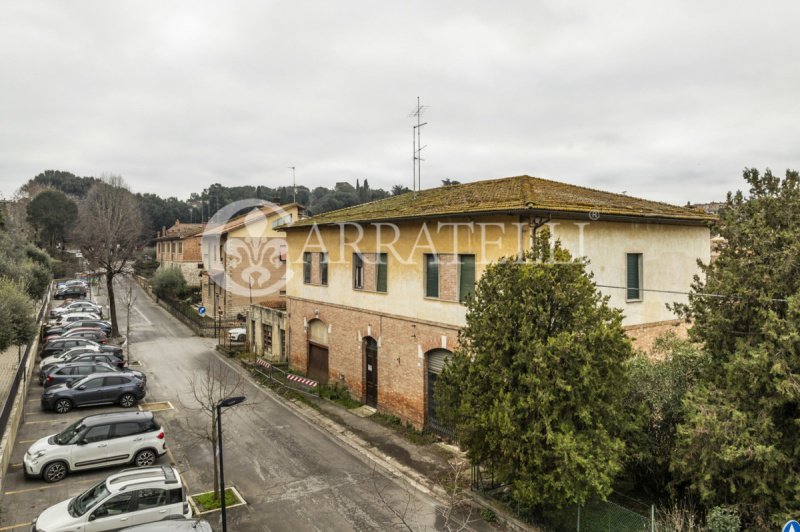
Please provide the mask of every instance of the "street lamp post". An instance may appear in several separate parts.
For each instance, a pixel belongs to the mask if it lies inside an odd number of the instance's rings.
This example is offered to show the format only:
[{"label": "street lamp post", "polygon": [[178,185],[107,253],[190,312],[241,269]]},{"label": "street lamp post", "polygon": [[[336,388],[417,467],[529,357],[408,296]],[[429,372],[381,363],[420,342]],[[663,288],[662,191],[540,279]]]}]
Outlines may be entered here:
[{"label": "street lamp post", "polygon": [[222,431],[221,415],[223,407],[232,407],[246,400],[246,396],[238,396],[222,399],[216,405],[217,427],[217,448],[219,456],[221,510],[222,526],[222,532],[227,532],[227,528],[224,473],[223,458]]}]

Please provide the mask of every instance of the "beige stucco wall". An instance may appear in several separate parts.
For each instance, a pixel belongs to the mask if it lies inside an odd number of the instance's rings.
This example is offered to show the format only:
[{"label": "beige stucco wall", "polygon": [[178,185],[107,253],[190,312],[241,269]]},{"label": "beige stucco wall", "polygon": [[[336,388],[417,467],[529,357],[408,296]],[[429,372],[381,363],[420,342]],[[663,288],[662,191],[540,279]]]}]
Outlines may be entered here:
[{"label": "beige stucco wall", "polygon": [[[424,231],[420,223],[397,223],[397,232],[390,224],[362,226],[361,230],[354,226],[329,226],[288,231],[287,296],[342,305],[438,323],[462,326],[465,321],[465,307],[459,303],[424,297],[423,253],[474,253],[476,257],[476,278],[480,277],[487,264],[501,257],[516,255],[521,247],[529,248],[531,228],[514,215],[428,222]],[[626,253],[643,253],[643,289],[684,293],[688,291],[694,274],[698,273],[697,258],[708,263],[710,252],[710,235],[707,227],[642,223],[595,221],[587,219],[583,221],[552,220],[550,229],[575,256],[587,256],[597,284],[615,288],[601,287],[613,306],[624,311],[626,326],[674,319],[664,304],[687,299],[685,295],[645,291],[641,302],[626,302],[625,294]],[[352,252],[388,252],[388,292],[382,293],[354,290],[352,284]],[[303,251],[326,251],[329,255],[329,280],[327,286],[315,286],[302,283]]]}]

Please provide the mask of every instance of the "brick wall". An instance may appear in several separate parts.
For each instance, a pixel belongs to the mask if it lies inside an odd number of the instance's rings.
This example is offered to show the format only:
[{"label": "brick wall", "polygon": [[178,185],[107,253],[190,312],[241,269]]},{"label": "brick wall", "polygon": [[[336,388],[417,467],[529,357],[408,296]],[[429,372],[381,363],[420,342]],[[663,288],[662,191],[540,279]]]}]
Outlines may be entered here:
[{"label": "brick wall", "polygon": [[457,328],[425,323],[418,323],[396,316],[290,298],[288,302],[289,328],[289,362],[292,369],[306,373],[308,361],[308,345],[306,324],[313,319],[320,319],[329,329],[329,383],[339,382],[347,387],[353,397],[363,401],[365,396],[364,338],[370,336],[378,340],[378,410],[398,416],[420,428],[425,418],[426,352],[439,348],[454,349],[457,342]]},{"label": "brick wall", "polygon": [[454,254],[439,254],[439,298],[448,301],[459,301],[459,270],[458,255]]},{"label": "brick wall", "polygon": [[669,332],[673,332],[680,338],[687,338],[689,325],[684,320],[671,320],[642,325],[625,327],[625,332],[631,339],[634,348],[641,350],[647,353],[651,353],[655,340],[659,337]]}]

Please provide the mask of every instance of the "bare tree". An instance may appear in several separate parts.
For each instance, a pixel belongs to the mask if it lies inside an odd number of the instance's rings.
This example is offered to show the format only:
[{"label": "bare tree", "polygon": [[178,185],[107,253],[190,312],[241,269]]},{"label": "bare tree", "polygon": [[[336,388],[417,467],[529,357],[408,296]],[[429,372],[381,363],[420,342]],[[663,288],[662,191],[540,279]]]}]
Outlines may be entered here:
[{"label": "bare tree", "polygon": [[187,409],[202,413],[206,418],[206,423],[199,425],[188,422],[189,431],[196,437],[210,444],[214,463],[214,496],[219,497],[218,459],[217,448],[217,429],[216,406],[220,401],[237,393],[242,386],[244,381],[240,373],[231,369],[213,355],[209,355],[206,372],[188,378],[195,404],[182,404]]},{"label": "bare tree", "polygon": [[133,285],[129,279],[125,286],[122,295],[122,300],[126,310],[125,337],[126,338],[125,345],[125,356],[128,363],[130,364],[130,347],[131,341],[130,337],[131,327],[131,314],[133,307],[137,300],[136,296],[133,292]]},{"label": "bare tree", "polygon": [[93,268],[102,270],[105,274],[110,318],[112,325],[112,336],[119,336],[113,281],[116,275],[125,273],[143,244],[142,232],[143,228],[143,221],[139,202],[129,190],[120,176],[106,176],[103,181],[92,186],[86,197],[79,206],[79,216],[72,240],[80,247],[85,258]]}]

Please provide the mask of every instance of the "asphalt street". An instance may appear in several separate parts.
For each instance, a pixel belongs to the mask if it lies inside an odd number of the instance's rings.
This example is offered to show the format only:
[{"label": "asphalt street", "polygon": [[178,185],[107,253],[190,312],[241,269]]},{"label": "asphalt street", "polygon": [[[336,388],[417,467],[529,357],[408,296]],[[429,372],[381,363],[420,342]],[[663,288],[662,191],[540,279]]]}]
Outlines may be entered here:
[{"label": "asphalt street", "polygon": [[[227,485],[236,487],[248,504],[228,510],[228,529],[233,532],[297,530],[387,530],[398,529],[433,530],[442,527],[436,500],[385,474],[381,469],[293,411],[270,392],[237,377],[238,373],[213,351],[215,340],[199,337],[155,303],[134,284],[135,303],[131,313],[131,357],[148,376],[146,403],[167,402],[156,414],[166,430],[170,454],[159,463],[174,461],[193,495],[213,488],[213,450],[203,435],[210,427],[210,420],[197,404],[193,391],[228,384],[231,394],[247,396],[245,403],[223,411],[225,479]],[[0,509],[0,531],[27,529],[15,526],[29,521],[50,505],[79,493],[93,482],[117,470],[112,468],[76,474],[55,485],[24,478],[18,464],[11,469]],[[118,407],[78,409],[65,416],[41,412],[38,405],[41,388],[34,384],[29,394],[26,413],[12,462],[19,464],[27,447],[39,437],[56,432],[73,420],[88,414],[111,411]],[[205,516],[216,530],[220,530],[219,512]],[[120,328],[125,329],[125,309],[119,308]]]}]

